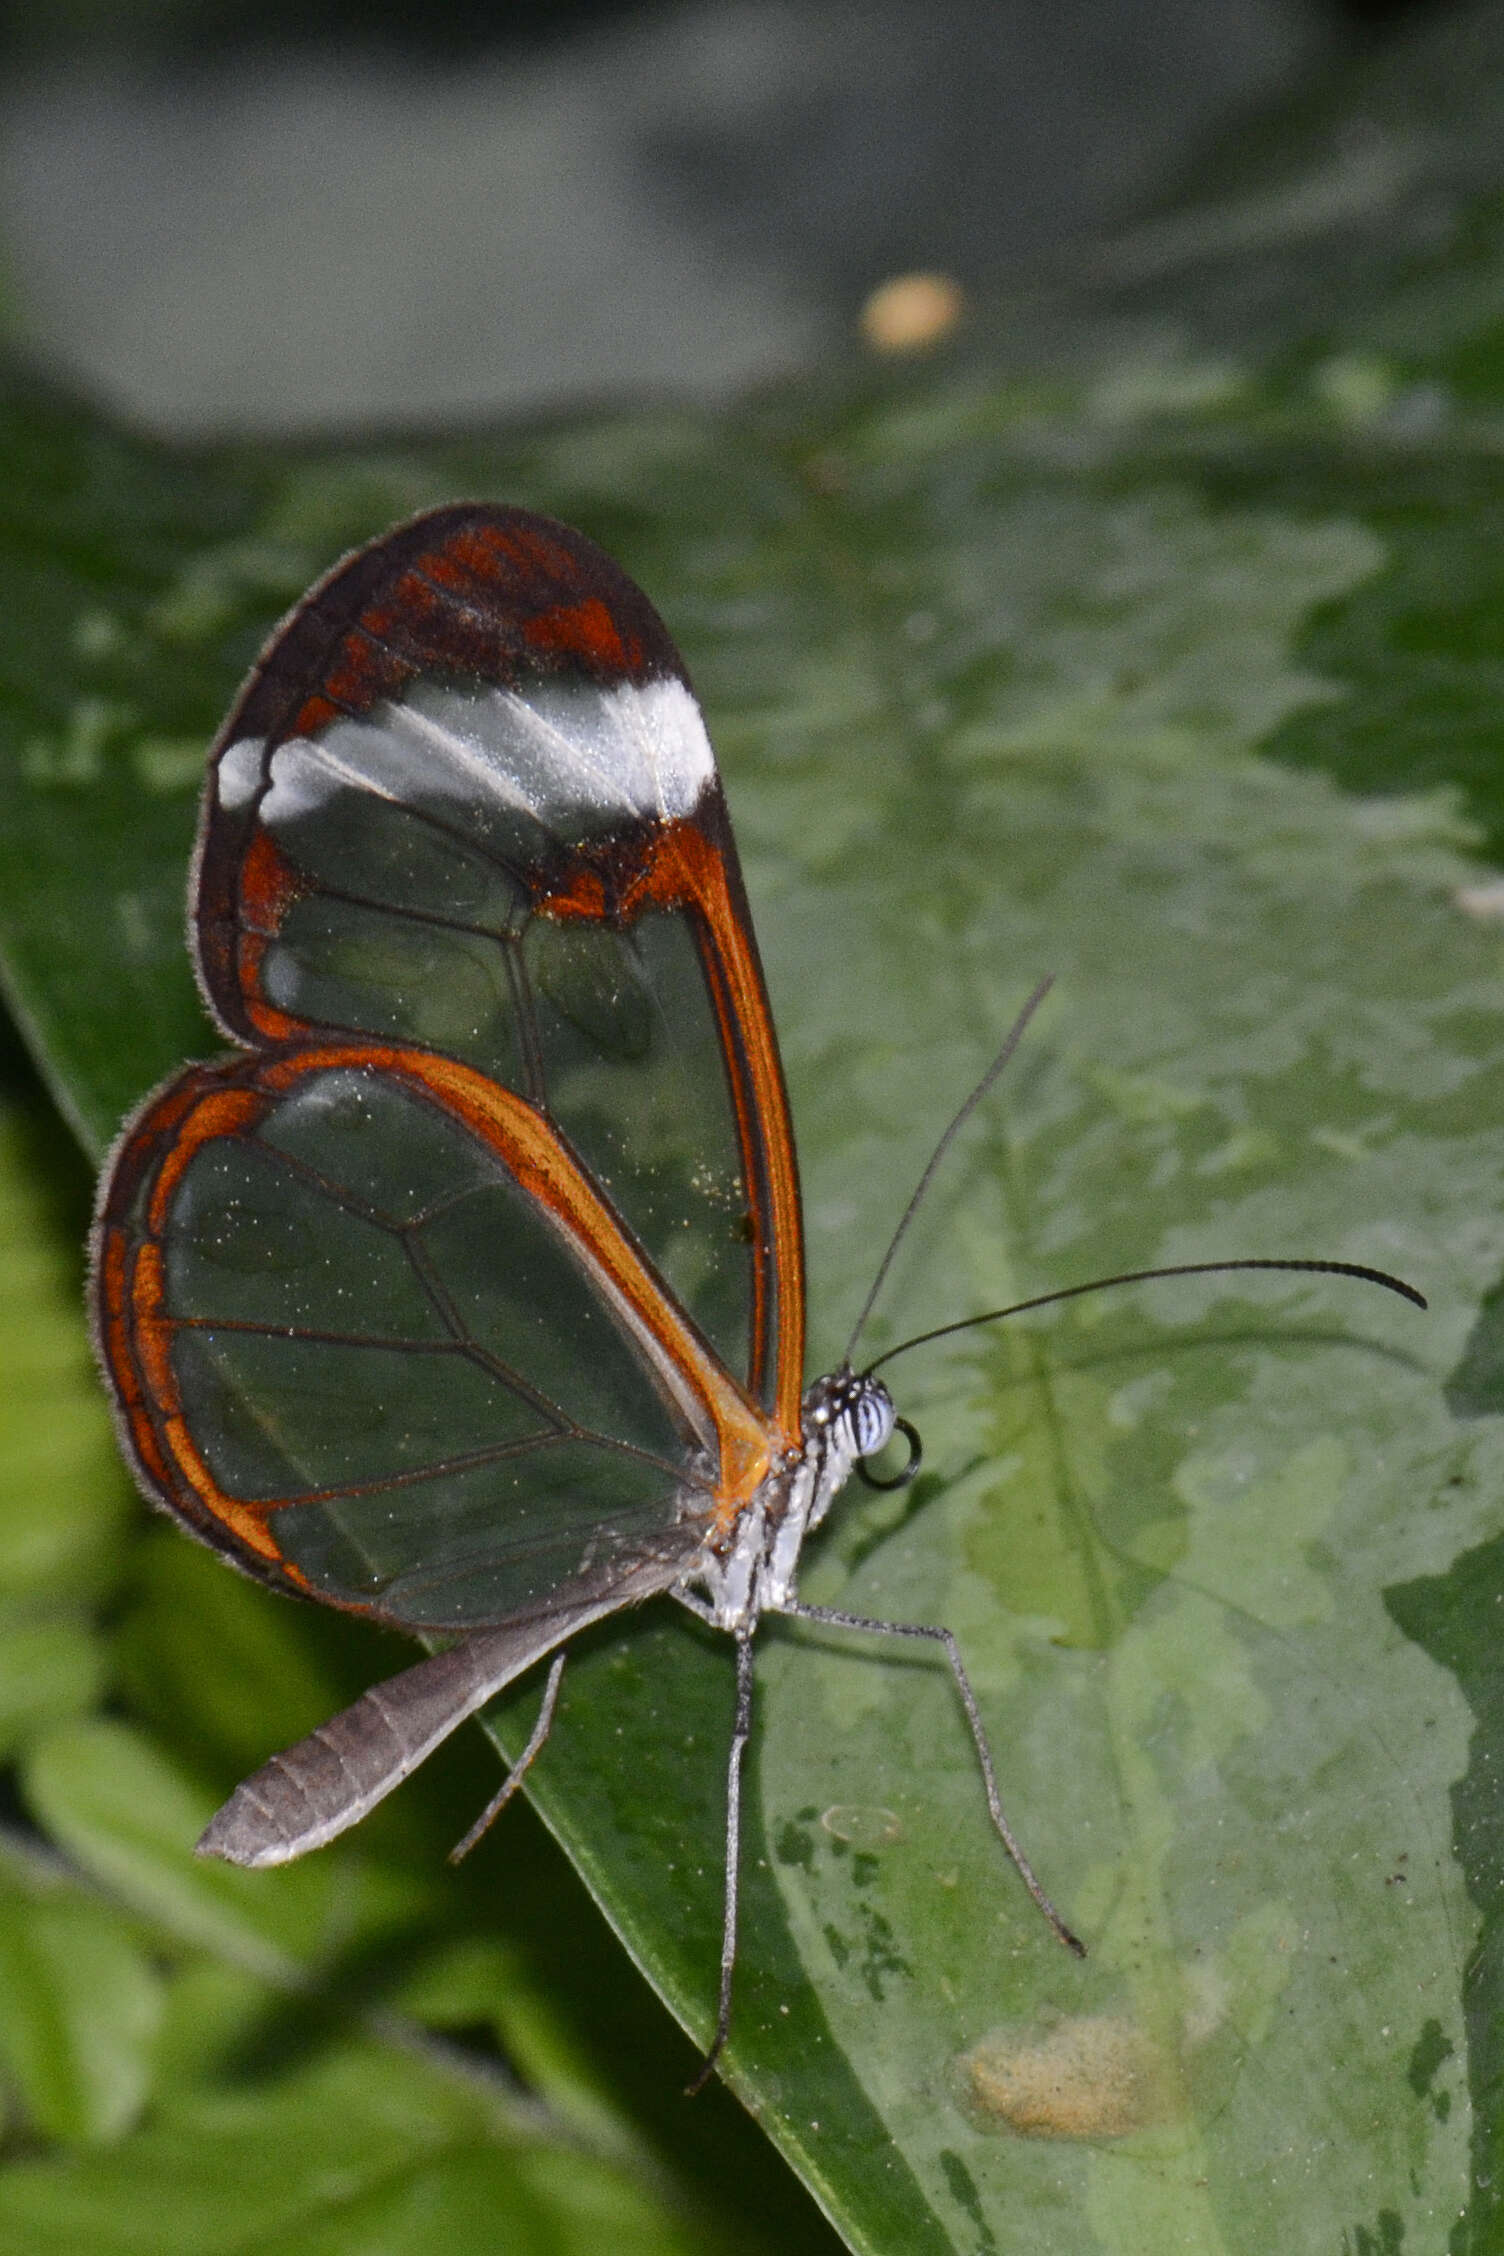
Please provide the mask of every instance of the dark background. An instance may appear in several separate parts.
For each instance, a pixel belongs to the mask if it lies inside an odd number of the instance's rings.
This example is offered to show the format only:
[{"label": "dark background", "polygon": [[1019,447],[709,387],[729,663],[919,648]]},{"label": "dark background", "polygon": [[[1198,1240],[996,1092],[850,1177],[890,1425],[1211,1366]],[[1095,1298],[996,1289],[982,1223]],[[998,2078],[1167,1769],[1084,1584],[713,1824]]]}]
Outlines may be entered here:
[{"label": "dark background", "polygon": [[975,295],[1116,228],[1197,175],[1198,158],[1232,126],[1319,83],[1363,45],[1403,36],[1436,0],[992,0],[687,0],[676,6],[344,0],[80,0],[43,9],[11,0],[0,9],[0,271],[14,326],[124,414],[190,433],[504,412],[668,386],[705,397],[816,362],[847,338],[866,293],[894,272],[940,268]]}]

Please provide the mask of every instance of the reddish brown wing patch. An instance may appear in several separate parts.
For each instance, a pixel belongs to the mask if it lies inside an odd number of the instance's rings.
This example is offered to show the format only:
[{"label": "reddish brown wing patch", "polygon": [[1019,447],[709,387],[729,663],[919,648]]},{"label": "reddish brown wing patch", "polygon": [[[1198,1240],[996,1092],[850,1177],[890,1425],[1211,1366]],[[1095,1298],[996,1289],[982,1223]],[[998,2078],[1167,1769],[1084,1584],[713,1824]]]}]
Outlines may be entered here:
[{"label": "reddish brown wing patch", "polygon": [[572,529],[524,511],[485,505],[456,505],[431,512],[347,560],[315,587],[274,635],[263,657],[277,661],[254,676],[220,734],[225,744],[247,734],[277,739],[316,728],[336,712],[362,712],[382,698],[395,695],[419,672],[449,673],[507,685],[547,660],[580,668],[596,680],[686,678],[678,651],[649,600],[605,553]]}]

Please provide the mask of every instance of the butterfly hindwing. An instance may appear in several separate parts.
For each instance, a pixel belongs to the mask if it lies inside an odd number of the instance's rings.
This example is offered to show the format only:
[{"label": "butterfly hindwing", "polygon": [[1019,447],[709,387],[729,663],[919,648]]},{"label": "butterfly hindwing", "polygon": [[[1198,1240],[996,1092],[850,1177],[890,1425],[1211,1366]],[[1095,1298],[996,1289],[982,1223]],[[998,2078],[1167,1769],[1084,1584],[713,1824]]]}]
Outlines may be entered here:
[{"label": "butterfly hindwing", "polygon": [[132,1130],[100,1219],[102,1337],[139,1467],[180,1516],[270,1580],[410,1626],[460,1629],[582,1600],[630,1560],[687,1558],[706,1530],[685,1498],[743,1497],[768,1467],[765,1421],[677,1318],[673,1305],[545,1120],[472,1069],[422,1053],[311,1046],[280,1057],[193,1069],[154,1101]]}]

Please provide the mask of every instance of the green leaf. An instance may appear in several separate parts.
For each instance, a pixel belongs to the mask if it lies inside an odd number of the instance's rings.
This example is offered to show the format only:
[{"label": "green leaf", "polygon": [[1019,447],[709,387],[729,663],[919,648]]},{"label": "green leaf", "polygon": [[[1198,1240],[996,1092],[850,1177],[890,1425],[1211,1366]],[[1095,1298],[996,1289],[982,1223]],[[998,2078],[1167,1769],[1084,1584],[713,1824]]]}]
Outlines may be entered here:
[{"label": "green leaf", "polygon": [[583,2048],[571,2042],[562,2027],[554,2000],[540,1989],[519,1952],[490,1936],[466,1935],[405,1972],[393,2002],[430,2028],[441,2030],[489,2029],[501,2051],[533,2089],[547,2091],[554,2109],[603,2150],[625,2151],[631,2142],[609,2090],[594,2072]]},{"label": "green leaf", "polygon": [[583,2256],[605,2237],[626,2256],[673,2256],[696,2245],[614,2170],[589,2155],[519,2138],[480,2080],[467,2088],[436,2062],[352,2043],[277,2079],[233,2090],[208,2088],[164,2111],[162,2118],[120,2148],[68,2163],[14,2163],[7,2173],[0,2248],[17,2256],[226,2256],[271,2246],[328,2253],[378,2247],[408,2256],[477,2256],[500,2247],[523,2256]]},{"label": "green leaf", "polygon": [[81,1622],[20,1622],[0,1631],[0,1756],[11,1757],[33,1733],[63,1718],[88,1711],[102,1692],[103,1654],[89,1627]]},{"label": "green leaf", "polygon": [[[68,1632],[56,1622],[58,1642],[45,1663],[35,1645],[39,1626],[31,1620],[32,1645],[7,1660],[4,1649],[11,1623],[85,1603],[108,1589],[120,1562],[129,1497],[79,1316],[82,1275],[78,1183],[61,1183],[36,1105],[0,1098],[0,1355],[7,1381],[0,1403],[0,1676],[17,1688],[10,1696],[0,1688],[0,1707],[10,1710],[32,1665],[59,1681],[71,1672],[62,1650]],[[75,1683],[84,1664],[76,1660],[70,1667]]]},{"label": "green leaf", "polygon": [[250,1890],[238,1870],[193,1858],[192,1846],[214,1808],[212,1798],[196,1791],[146,1739],[121,1723],[102,1719],[62,1727],[33,1745],[25,1772],[28,1803],[39,1824],[104,1888],[181,1940],[213,1951],[275,1983],[295,1981],[298,1958],[311,1954],[330,1915],[337,1868],[316,1863],[289,1869],[273,1889]]},{"label": "green leaf", "polygon": [[116,2138],[130,2128],[149,2090],[152,2051],[161,2015],[161,1984],[154,1969],[105,1908],[78,1900],[33,1900],[20,1890],[4,1889],[0,1923],[0,2055],[30,2130],[65,2142]]},{"label": "green leaf", "polygon": [[[955,1630],[993,1737],[1009,1818],[1091,1955],[1078,1965],[1050,1939],[991,1832],[954,1688],[928,1648],[769,1624],[746,1814],[744,1925],[728,2077],[853,2247],[1106,2252],[1493,2246],[1504,2100],[1496,2053],[1504,1845],[1493,1811],[1501,1420],[1492,1319],[1504,1276],[1503,884],[1481,857],[1504,844],[1499,318],[1504,32],[1486,11],[1378,64],[1062,287],[976,323],[963,357],[806,387],[714,416],[653,409],[452,442],[174,454],[16,378],[0,404],[8,604],[0,618],[0,942],[14,1004],[54,1093],[97,1155],[127,1101],[211,1041],[187,977],[179,908],[201,746],[278,609],[345,546],[428,500],[490,492],[580,521],[644,582],[684,645],[722,752],[802,1139],[815,1360],[837,1361],[879,1253],[938,1133],[1043,973],[1057,983],[1002,1087],[956,1148],[905,1246],[863,1348],[1093,1274],[1254,1253],[1373,1261],[1414,1279],[1430,1314],[1331,1278],[1229,1276],[1115,1291],[936,1345],[890,1367],[927,1465],[905,1496],[849,1494],[807,1569],[812,1601]],[[552,2245],[680,2230],[624,2125],[650,2111],[571,1893],[551,1944],[507,1924],[539,1867],[511,1819],[452,1881],[448,1790],[409,1789],[398,1817],[299,1874],[206,1876],[188,1853],[213,1791],[306,1720],[357,1659],[339,1626],[299,1617],[159,1538],[138,1554],[114,1653],[125,1721],[23,1720],[31,1810],[122,1923],[173,1953],[160,2116],[84,2166],[12,2162],[0,2215],[17,2248],[304,2246]],[[532,1793],[630,1953],[699,2042],[712,2017],[731,1665],[723,1644],[663,1608],[582,1641]],[[477,2025],[524,2065],[550,2112],[537,2154],[501,2138],[450,2054],[415,2057],[363,2022],[382,1936],[402,1925],[416,1956],[383,1993],[435,2030]],[[19,1471],[15,1588],[34,1604],[53,1539],[75,1608],[118,1574],[116,1510],[60,1492],[37,1512]],[[679,2138],[748,2246],[816,2244],[815,2227],[727,2164],[735,2130],[702,2101]],[[305,1998],[311,1968],[359,2029],[275,2022],[271,1987]],[[59,2137],[129,2118],[113,2099],[30,2103]],[[524,1691],[497,1727],[515,1753],[537,1697]],[[91,1509],[111,1573],[87,1582]]]}]

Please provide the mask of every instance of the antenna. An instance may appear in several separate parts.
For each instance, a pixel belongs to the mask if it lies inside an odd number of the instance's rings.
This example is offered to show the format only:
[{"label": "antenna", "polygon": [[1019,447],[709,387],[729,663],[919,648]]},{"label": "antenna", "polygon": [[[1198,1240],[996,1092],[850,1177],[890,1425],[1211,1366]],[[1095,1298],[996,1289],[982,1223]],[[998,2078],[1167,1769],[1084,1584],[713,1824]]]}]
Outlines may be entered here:
[{"label": "antenna", "polygon": [[1002,1308],[950,1322],[925,1331],[885,1351],[868,1368],[868,1376],[896,1357],[922,1344],[1038,1308],[1113,1287],[1179,1276],[1215,1274],[1245,1270],[1266,1270],[1341,1275],[1388,1289],[1423,1310],[1429,1306],[1421,1292],[1392,1274],[1372,1267],[1336,1260],[1263,1257],[1247,1257],[1207,1262],[1169,1265],[1126,1272],[1040,1294]]},{"label": "antenna", "polygon": [[1054,984],[1053,973],[1042,978],[1016,1017],[996,1058],[955,1114],[937,1142],[915,1188],[906,1205],[881,1260],[850,1337],[842,1366],[850,1369],[858,1339],[865,1328],[900,1245],[938,1169],[961,1129],[995,1084],[1017,1048],[1028,1025]]}]

